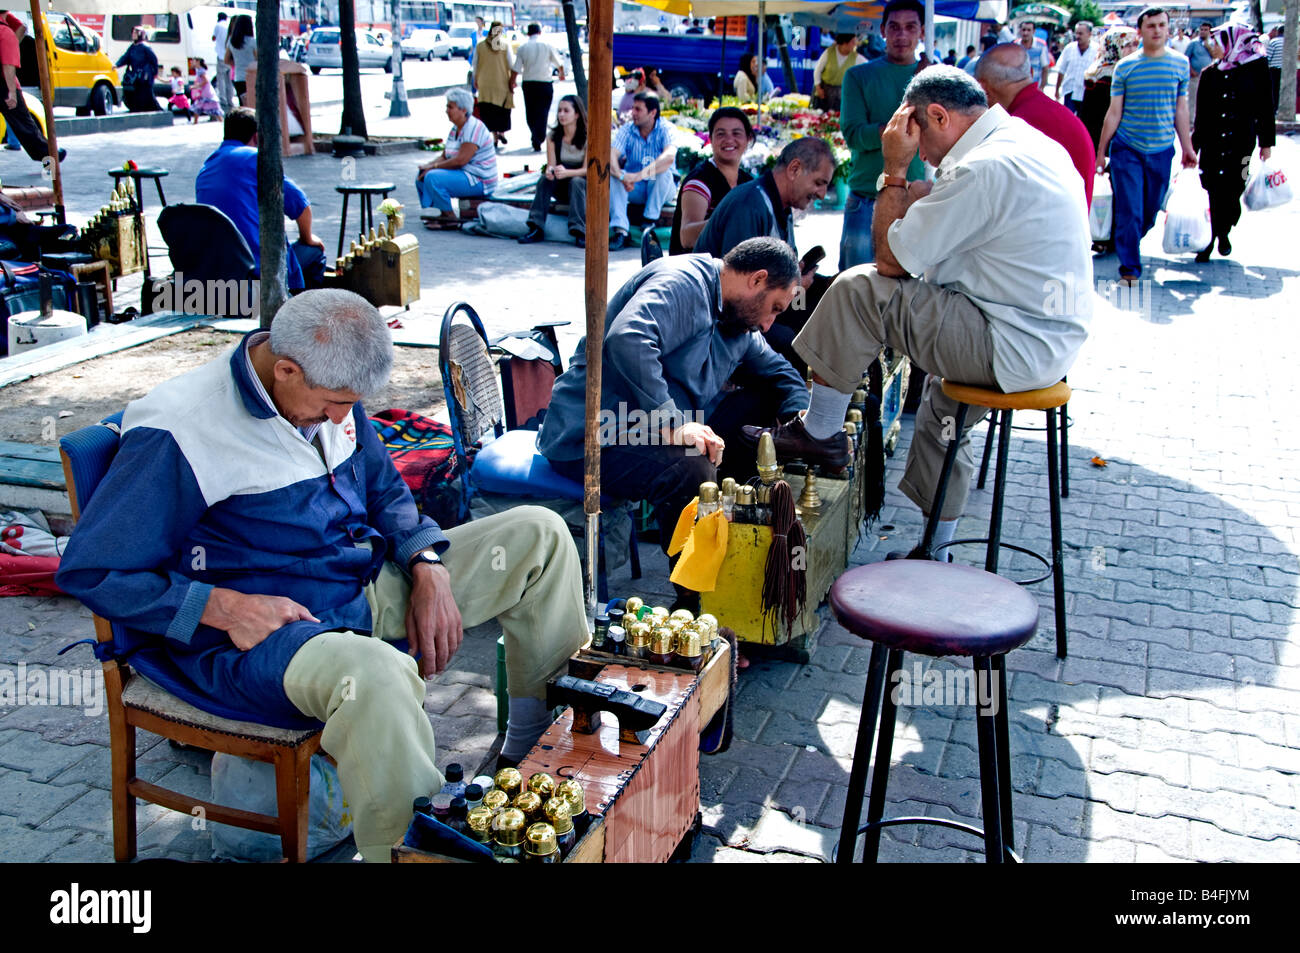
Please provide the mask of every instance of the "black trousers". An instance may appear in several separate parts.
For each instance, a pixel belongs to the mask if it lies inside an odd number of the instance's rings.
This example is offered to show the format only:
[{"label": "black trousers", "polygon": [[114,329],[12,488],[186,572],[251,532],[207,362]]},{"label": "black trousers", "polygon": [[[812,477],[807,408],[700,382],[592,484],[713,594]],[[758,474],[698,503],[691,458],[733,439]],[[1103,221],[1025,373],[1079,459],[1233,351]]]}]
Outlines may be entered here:
[{"label": "black trousers", "polygon": [[16,137],[31,159],[39,162],[49,155],[49,146],[47,140],[27,108],[20,89],[17,93],[17,105],[11,110],[7,105],[9,90],[4,77],[0,72],[0,112],[9,128],[13,130]]},{"label": "black trousers", "polygon": [[541,148],[546,139],[547,120],[553,96],[553,84],[549,82],[525,81],[521,83],[525,105],[526,119],[530,133],[532,146],[535,151]]},{"label": "black trousers", "polygon": [[1275,115],[1280,105],[1280,87],[1282,71],[1280,68],[1269,67],[1271,85],[1271,89],[1273,108]]},{"label": "black trousers", "polygon": [[[1214,238],[1226,237],[1231,229],[1239,222],[1241,215],[1241,200],[1245,187],[1241,175],[1230,167],[1225,170],[1203,170],[1201,174],[1202,185],[1209,197],[1210,215]],[[1244,168],[1244,164],[1235,167]],[[1244,160],[1250,159],[1248,154]]]},{"label": "black trousers", "polygon": [[[717,467],[692,448],[658,445],[642,446],[620,445],[604,447],[601,456],[601,490],[606,496],[631,500],[647,500],[655,506],[662,549],[666,552],[681,510],[697,495],[701,483],[732,476],[742,483],[754,474],[754,454],[741,443],[741,427],[747,424],[772,425],[779,409],[778,397],[773,389],[755,380],[754,385],[728,392],[706,422],[723,439],[725,447],[722,465]],[[551,461],[553,468],[566,477],[582,482],[584,470],[583,459],[572,461]]]}]

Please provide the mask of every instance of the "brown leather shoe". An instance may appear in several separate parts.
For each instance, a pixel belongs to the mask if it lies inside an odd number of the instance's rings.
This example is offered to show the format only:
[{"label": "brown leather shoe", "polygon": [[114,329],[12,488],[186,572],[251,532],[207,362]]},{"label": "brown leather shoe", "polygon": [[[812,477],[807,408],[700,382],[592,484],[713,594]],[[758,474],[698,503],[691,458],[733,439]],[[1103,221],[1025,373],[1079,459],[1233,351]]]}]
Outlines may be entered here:
[{"label": "brown leather shoe", "polygon": [[742,438],[747,445],[756,446],[762,433],[766,431],[772,434],[778,460],[800,459],[809,464],[838,469],[846,468],[850,461],[849,438],[843,431],[821,440],[815,439],[807,433],[801,416],[796,416],[791,422],[771,428],[748,426],[742,427]]}]

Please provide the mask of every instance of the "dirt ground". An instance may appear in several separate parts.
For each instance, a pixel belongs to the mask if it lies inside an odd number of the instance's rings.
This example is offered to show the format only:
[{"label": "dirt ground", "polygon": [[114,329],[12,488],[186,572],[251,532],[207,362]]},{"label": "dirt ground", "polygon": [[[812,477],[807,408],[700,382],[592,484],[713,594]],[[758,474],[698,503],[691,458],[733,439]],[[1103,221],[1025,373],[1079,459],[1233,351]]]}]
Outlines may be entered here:
[{"label": "dirt ground", "polygon": [[[49,443],[43,421],[53,416],[60,435],[90,424],[118,410],[162,382],[222,355],[240,339],[235,335],[196,328],[134,348],[101,357],[0,389],[0,440],[33,443]],[[368,411],[397,407],[435,417],[444,404],[442,386],[437,367],[437,351],[425,348],[396,347],[391,380],[383,390],[366,401]]]}]

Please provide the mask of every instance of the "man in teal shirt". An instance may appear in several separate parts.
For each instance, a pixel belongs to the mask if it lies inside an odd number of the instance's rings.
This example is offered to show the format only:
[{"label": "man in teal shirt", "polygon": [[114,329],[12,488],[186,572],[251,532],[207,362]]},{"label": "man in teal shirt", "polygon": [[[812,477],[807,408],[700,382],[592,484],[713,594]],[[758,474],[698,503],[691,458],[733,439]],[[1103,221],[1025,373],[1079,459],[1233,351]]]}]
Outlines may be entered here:
[{"label": "man in teal shirt", "polygon": [[[874,261],[872,238],[872,218],[879,179],[884,169],[881,148],[881,132],[901,103],[905,88],[914,75],[928,63],[928,59],[918,64],[916,52],[924,30],[924,7],[921,0],[892,0],[885,6],[882,16],[882,30],[886,44],[885,56],[848,70],[843,79],[841,127],[846,143],[852,152],[852,169],[849,180],[850,194],[845,206],[839,261],[840,270]],[[913,157],[908,169],[907,179],[918,180],[924,178],[924,167],[919,157]]]}]

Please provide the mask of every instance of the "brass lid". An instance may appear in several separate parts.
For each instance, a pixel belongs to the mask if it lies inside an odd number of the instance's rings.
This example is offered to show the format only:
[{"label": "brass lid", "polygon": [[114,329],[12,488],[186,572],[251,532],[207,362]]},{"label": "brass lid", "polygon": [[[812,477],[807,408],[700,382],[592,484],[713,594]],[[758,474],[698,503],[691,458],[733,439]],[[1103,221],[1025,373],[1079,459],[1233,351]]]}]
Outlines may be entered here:
[{"label": "brass lid", "polygon": [[467,813],[466,822],[471,831],[483,839],[487,839],[491,837],[494,813],[491,808],[481,805],[472,809]]},{"label": "brass lid", "polygon": [[524,813],[516,808],[507,808],[494,816],[492,823],[493,838],[499,845],[507,847],[517,846],[522,842],[526,819]]},{"label": "brass lid", "polygon": [[737,503],[743,505],[753,505],[755,498],[755,492],[753,487],[748,485],[738,487]]},{"label": "brass lid", "polygon": [[757,470],[761,480],[765,483],[770,483],[776,478],[777,470],[777,461],[774,440],[770,431],[764,431],[759,439],[756,455]]},{"label": "brass lid", "polygon": [[539,772],[532,775],[528,781],[528,790],[537,794],[544,800],[551,797],[555,788],[555,779],[550,775],[543,772]]},{"label": "brass lid", "polygon": [[717,636],[719,625],[717,618],[713,614],[705,613],[699,616],[696,621],[698,626],[702,631],[707,630],[707,634],[709,639]]},{"label": "brass lid", "polygon": [[537,822],[528,827],[525,834],[525,849],[528,854],[538,856],[544,856],[554,853],[558,848],[556,831],[551,824],[544,822]]},{"label": "brass lid", "polygon": [[516,768],[506,767],[497,772],[494,778],[494,784],[496,788],[504,791],[507,795],[512,797],[521,790],[523,783],[522,775]]},{"label": "brass lid", "polygon": [[683,628],[694,623],[678,618],[670,618],[663,623],[675,632],[679,631]]},{"label": "brass lid", "polygon": [[498,812],[509,806],[510,798],[508,794],[503,790],[499,788],[495,788],[485,794],[481,806],[487,808],[494,813]]},{"label": "brass lid", "polygon": [[557,834],[565,834],[573,829],[572,814],[569,801],[565,797],[556,796],[547,800],[543,806],[543,814],[547,822],[551,824]]},{"label": "brass lid", "polygon": [[846,416],[846,421],[856,423],[861,423],[863,419],[862,411],[855,408],[849,410]]},{"label": "brass lid", "polygon": [[585,795],[581,782],[572,778],[567,778],[558,782],[555,793],[557,797],[562,797],[568,802],[571,816],[577,816],[585,812]]},{"label": "brass lid", "polygon": [[860,388],[854,390],[851,397],[851,404],[865,404],[867,400],[868,395],[866,390]]},{"label": "brass lid", "polygon": [[685,658],[694,658],[700,656],[702,639],[698,629],[688,628],[680,633],[676,643],[676,654]]},{"label": "brass lid", "polygon": [[657,626],[652,630],[649,648],[652,653],[666,655],[672,653],[676,634],[671,626]]},{"label": "brass lid", "polygon": [[666,607],[660,606],[654,606],[651,610],[651,615],[658,619],[666,620],[670,616],[670,612]]},{"label": "brass lid", "polygon": [[635,616],[640,609],[644,604],[643,600],[639,597],[634,596],[627,598],[625,606],[625,615]]},{"label": "brass lid", "polygon": [[720,492],[722,496],[735,496],[737,491],[737,484],[734,478],[730,477],[723,479],[720,488]]},{"label": "brass lid", "polygon": [[649,622],[643,621],[638,621],[627,627],[627,644],[628,648],[644,647],[650,645],[652,628]]},{"label": "brass lid", "polygon": [[541,817],[541,811],[543,800],[541,796],[531,790],[525,790],[513,799],[511,806],[522,811],[530,822]]},{"label": "brass lid", "polygon": [[854,436],[857,432],[857,424],[852,421],[847,421],[844,425],[844,430],[847,435]]},{"label": "brass lid", "polygon": [[719,500],[719,487],[715,482],[709,481],[701,484],[699,488],[699,501],[701,504],[710,503],[717,503]]},{"label": "brass lid", "polygon": [[674,619],[680,619],[686,622],[690,622],[694,621],[694,615],[690,610],[682,608],[671,612],[669,617],[670,621]]}]

